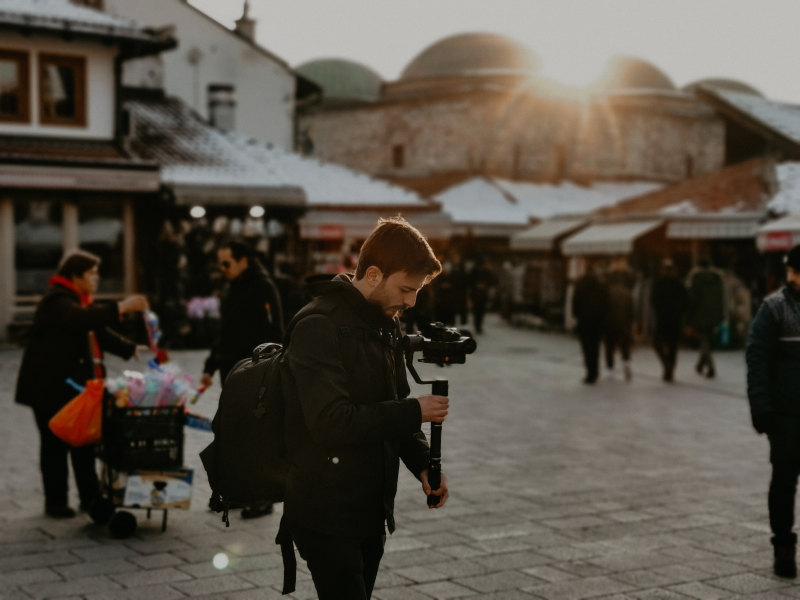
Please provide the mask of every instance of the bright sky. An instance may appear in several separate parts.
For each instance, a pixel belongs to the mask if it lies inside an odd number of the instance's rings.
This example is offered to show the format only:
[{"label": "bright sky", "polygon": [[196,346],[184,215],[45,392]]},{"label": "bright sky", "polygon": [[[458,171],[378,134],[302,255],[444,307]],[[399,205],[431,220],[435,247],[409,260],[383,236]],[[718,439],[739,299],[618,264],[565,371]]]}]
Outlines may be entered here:
[{"label": "bright sky", "polygon": [[[651,62],[680,86],[702,78],[715,77],[733,78],[753,86],[771,99],[800,104],[800,74],[796,63],[800,57],[800,0],[250,0],[250,15],[257,20],[257,41],[294,67],[308,60],[327,57],[347,58],[369,66],[387,80],[397,79],[405,66],[427,46],[449,35],[476,31],[501,34],[527,45],[539,56],[544,74],[568,84],[588,83],[599,74],[606,60],[616,54],[629,54]],[[194,5],[230,28],[241,14],[244,0],[189,0]]]}]

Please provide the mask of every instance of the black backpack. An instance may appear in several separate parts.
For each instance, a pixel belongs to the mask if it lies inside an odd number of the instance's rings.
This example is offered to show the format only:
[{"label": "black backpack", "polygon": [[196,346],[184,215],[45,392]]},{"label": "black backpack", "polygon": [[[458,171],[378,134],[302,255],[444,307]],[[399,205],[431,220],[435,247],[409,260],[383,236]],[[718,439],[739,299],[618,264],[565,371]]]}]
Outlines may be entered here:
[{"label": "black backpack", "polygon": [[288,395],[296,393],[288,367],[286,353],[290,333],[296,323],[307,315],[328,313],[328,307],[316,301],[301,309],[288,325],[283,345],[276,343],[267,343],[257,346],[250,356],[236,363],[225,380],[217,411],[212,423],[214,439],[200,454],[212,492],[209,506],[212,510],[223,513],[222,519],[229,527],[228,510],[283,501],[288,462],[286,457],[285,428],[285,405]]}]

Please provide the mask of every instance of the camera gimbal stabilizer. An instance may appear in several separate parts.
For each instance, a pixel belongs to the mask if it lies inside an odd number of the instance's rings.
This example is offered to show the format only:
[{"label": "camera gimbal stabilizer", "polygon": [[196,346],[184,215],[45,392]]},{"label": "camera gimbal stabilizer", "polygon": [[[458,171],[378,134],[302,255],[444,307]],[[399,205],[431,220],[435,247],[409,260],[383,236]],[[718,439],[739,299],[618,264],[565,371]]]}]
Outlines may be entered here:
[{"label": "camera gimbal stabilizer", "polygon": [[[429,324],[430,339],[418,334],[406,335],[403,339],[403,346],[407,368],[418,384],[432,384],[432,395],[448,396],[448,383],[447,379],[422,380],[413,365],[413,354],[417,351],[422,351],[420,362],[433,363],[442,366],[452,364],[465,364],[466,355],[475,351],[477,344],[473,338],[462,335],[458,329],[445,327],[440,321]],[[441,445],[442,423],[431,422],[430,452],[428,481],[432,490],[438,490],[441,485]],[[435,506],[441,498],[432,494],[427,499],[428,506]]]}]

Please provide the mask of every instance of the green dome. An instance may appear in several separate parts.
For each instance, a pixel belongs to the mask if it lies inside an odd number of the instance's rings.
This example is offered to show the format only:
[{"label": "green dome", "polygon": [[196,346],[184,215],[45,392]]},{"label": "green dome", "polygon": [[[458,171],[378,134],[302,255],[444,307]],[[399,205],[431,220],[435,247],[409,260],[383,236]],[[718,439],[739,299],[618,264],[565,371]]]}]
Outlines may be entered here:
[{"label": "green dome", "polygon": [[401,80],[408,80],[437,77],[511,75],[529,75],[539,69],[539,61],[535,54],[527,47],[501,35],[486,33],[468,33],[447,37],[427,47],[410,62],[401,75]]},{"label": "green dome", "polygon": [[295,68],[296,72],[320,86],[323,90],[324,96],[327,100],[374,102],[379,98],[382,84],[382,79],[375,71],[359,63],[344,59],[329,58],[313,60],[305,63]]}]

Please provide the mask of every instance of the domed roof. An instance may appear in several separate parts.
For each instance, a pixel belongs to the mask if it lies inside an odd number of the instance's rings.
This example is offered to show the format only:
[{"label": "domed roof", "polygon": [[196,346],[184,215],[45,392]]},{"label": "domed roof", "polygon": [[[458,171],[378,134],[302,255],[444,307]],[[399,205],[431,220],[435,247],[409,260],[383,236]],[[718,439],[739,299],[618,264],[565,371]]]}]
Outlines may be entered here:
[{"label": "domed roof", "polygon": [[339,100],[352,100],[370,102],[376,101],[379,97],[382,83],[381,77],[374,71],[368,67],[359,63],[345,59],[333,58],[328,58],[309,61],[295,68],[296,72],[317,84],[322,88],[326,99]]},{"label": "domed roof", "polygon": [[628,56],[615,56],[609,60],[603,73],[598,81],[599,87],[608,92],[637,89],[660,90],[675,90],[675,86],[668,76],[652,64],[639,58]]},{"label": "domed roof", "polygon": [[429,46],[417,55],[407,66],[401,76],[402,80],[436,77],[496,75],[526,75],[539,70],[539,60],[529,48],[504,36],[488,33],[467,33],[447,37]]},{"label": "domed roof", "polygon": [[721,78],[706,78],[688,84],[681,89],[691,92],[700,87],[704,87],[721,90],[749,94],[764,97],[762,93],[748,84],[736,80]]}]

